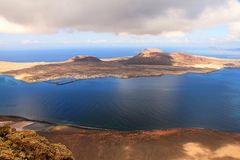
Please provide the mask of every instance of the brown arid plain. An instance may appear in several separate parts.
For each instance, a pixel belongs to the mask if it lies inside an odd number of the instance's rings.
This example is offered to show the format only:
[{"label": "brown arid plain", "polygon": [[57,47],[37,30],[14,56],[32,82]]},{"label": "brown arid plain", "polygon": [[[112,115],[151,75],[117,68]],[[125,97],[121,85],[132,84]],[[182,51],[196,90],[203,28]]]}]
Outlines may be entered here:
[{"label": "brown arid plain", "polygon": [[205,129],[193,129],[195,128],[181,129],[156,130],[150,131],[133,131],[127,132],[108,130],[87,129],[68,126],[32,121],[25,119],[13,117],[0,117],[0,126],[7,125],[14,127],[19,131],[28,130],[28,129],[35,130],[40,135],[47,138],[50,143],[60,143],[64,145],[73,152],[73,155],[76,160],[240,160],[240,133],[221,132]]}]

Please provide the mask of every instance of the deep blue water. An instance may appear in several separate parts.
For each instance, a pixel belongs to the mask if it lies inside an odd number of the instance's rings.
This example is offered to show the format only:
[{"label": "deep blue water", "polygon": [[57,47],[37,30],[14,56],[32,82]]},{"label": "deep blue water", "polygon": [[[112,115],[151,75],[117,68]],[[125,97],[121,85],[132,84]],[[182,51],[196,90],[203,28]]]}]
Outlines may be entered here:
[{"label": "deep blue water", "polygon": [[[95,56],[101,58],[124,57],[131,56],[135,55],[145,48],[146,47],[95,47],[97,48],[91,47],[82,47],[84,48],[66,49],[53,49],[23,50],[0,50],[0,61],[14,61],[19,62],[48,61],[52,62],[53,61],[63,61],[77,55],[90,55]],[[240,58],[240,51],[238,50],[216,50],[205,48],[172,48],[168,48],[156,47],[158,48],[162,48],[162,50],[168,52],[172,52],[176,51],[190,53],[190,54],[210,56],[216,57],[227,58]]]},{"label": "deep blue water", "polygon": [[0,76],[0,115],[15,115],[37,120],[42,120],[61,123],[67,123],[90,127],[107,128],[122,130],[155,129],[195,127],[232,131],[240,131],[240,69],[226,69],[208,74],[187,74],[180,76],[169,76],[141,78],[123,79],[106,78],[98,79],[83,80],[65,85],[58,85],[50,84],[45,82],[29,84],[21,81],[17,81],[10,77]]}]

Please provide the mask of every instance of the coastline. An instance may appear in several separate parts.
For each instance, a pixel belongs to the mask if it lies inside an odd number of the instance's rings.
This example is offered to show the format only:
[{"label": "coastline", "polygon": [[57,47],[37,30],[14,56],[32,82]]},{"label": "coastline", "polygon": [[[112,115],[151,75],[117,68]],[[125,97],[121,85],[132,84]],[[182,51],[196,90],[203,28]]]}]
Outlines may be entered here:
[{"label": "coastline", "polygon": [[[46,82],[59,80],[62,79],[72,79],[72,81],[68,83],[76,81],[83,80],[93,79],[110,78],[124,79],[137,78],[157,77],[166,76],[179,76],[187,74],[207,74],[219,71],[224,69],[226,68],[222,68],[220,69],[212,70],[201,72],[190,72],[172,73],[166,74],[152,75],[148,75],[136,76],[138,75],[132,76],[121,76],[117,75],[111,76],[113,75],[107,76],[108,75],[104,76],[81,76],[83,77],[78,76],[74,77],[75,76],[64,77],[66,76],[53,77],[40,79],[32,80],[25,79],[24,77],[20,76],[19,76],[0,74],[0,76],[8,76],[14,78],[15,80],[22,81],[28,83]],[[53,82],[52,82],[53,84],[55,83]],[[65,82],[67,83],[69,82]],[[62,85],[61,83],[60,85]]]},{"label": "coastline", "polygon": [[191,128],[178,128],[161,130],[141,131],[127,131],[104,130],[89,128],[82,128],[39,121],[30,121],[32,123],[26,123],[30,120],[24,118],[13,116],[0,116],[0,126],[3,122],[10,123],[11,120],[11,126],[17,128],[20,124],[22,130],[26,130],[30,129],[35,131],[42,136],[46,137],[51,143],[60,143],[66,145],[73,153],[76,160],[101,159],[106,160],[114,159],[118,160],[123,159],[133,159],[146,160],[144,159],[158,160],[159,158],[167,160],[176,159],[189,159],[189,160],[198,158],[203,159],[239,159],[240,155],[239,151],[240,147],[240,132],[224,132],[207,129]]},{"label": "coastline", "polygon": [[[90,74],[86,73],[82,73],[64,74],[64,73],[59,75],[43,76],[36,74],[29,74],[28,71],[33,72],[31,69],[34,70],[35,64],[34,67],[30,67],[22,69],[17,70],[19,69],[10,70],[6,72],[0,72],[0,75],[5,76],[10,76],[17,80],[20,80],[29,83],[39,82],[43,82],[67,78],[77,80],[83,80],[99,78],[115,78],[126,79],[130,78],[147,77],[157,77],[167,75],[183,75],[188,73],[205,74],[213,72],[224,69],[225,68],[195,68],[191,67],[165,66],[158,65],[154,66],[153,65],[149,66],[145,65],[146,66],[138,66],[141,67],[146,67],[146,69],[149,69],[148,67],[153,67],[149,70],[153,69],[150,73],[146,72],[130,73],[130,74],[123,71],[118,71],[118,73],[92,73]],[[51,66],[52,64],[46,64],[44,65],[36,65],[36,67],[46,67],[49,65]],[[26,73],[18,73],[22,71]],[[90,67],[89,71],[90,70],[94,72]],[[56,65],[58,65],[58,63],[54,63]],[[60,64],[65,64],[63,63],[59,63]],[[137,66],[132,66],[135,67],[139,67]]]},{"label": "coastline", "polygon": [[[17,77],[13,75],[5,75],[0,73],[0,76],[7,76],[12,78],[18,81],[22,81],[22,82],[30,84],[32,83],[45,82],[58,85],[63,85],[71,83],[82,80],[96,79],[109,78],[123,79],[140,78],[158,77],[167,76],[180,76],[188,74],[210,74],[216,72],[221,71],[225,69],[237,69],[239,68],[234,68],[230,67],[232,68],[223,68],[212,70],[211,70],[204,72],[187,72],[176,74],[168,74],[154,75],[136,76],[132,76],[128,77],[124,76],[123,77],[119,76],[109,76],[91,77],[78,78],[70,77],[53,77],[41,79],[33,80],[35,81],[30,81],[20,78]],[[67,81],[62,82],[61,79],[69,79],[71,80]],[[58,82],[53,82],[56,81]]]},{"label": "coastline", "polygon": [[[240,68],[240,59],[225,59],[201,56],[196,56],[189,54],[176,52],[172,53],[166,53],[159,51],[151,49],[146,49],[137,55],[132,57],[115,58],[107,59],[98,59],[97,57],[89,56],[77,56],[65,61],[61,62],[40,62],[26,63],[4,62],[0,62],[0,75],[5,75],[14,77],[15,79],[24,81],[30,83],[47,81],[60,79],[65,78],[70,78],[76,80],[111,77],[116,78],[126,78],[149,77],[168,75],[180,75],[188,73],[208,73],[220,70],[226,68]],[[3,65],[6,63],[7,65]]]}]

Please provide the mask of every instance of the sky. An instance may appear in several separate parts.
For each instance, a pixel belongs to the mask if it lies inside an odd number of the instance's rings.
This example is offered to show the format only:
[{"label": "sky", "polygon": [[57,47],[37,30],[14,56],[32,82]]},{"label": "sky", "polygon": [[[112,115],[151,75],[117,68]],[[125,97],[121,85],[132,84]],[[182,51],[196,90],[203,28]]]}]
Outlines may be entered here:
[{"label": "sky", "polygon": [[148,0],[43,0],[39,1],[33,0],[0,0],[0,49],[37,48],[64,48],[86,46],[139,46],[151,44],[153,46],[180,46],[215,47],[238,48],[240,41],[240,0]]}]

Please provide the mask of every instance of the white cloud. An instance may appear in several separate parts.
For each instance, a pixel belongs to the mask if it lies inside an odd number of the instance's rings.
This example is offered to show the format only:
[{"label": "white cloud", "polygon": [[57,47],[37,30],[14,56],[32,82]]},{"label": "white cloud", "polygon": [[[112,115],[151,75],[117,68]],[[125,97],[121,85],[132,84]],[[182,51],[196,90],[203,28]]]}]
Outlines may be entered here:
[{"label": "white cloud", "polygon": [[26,45],[39,44],[45,44],[48,42],[45,42],[37,40],[23,40],[22,39],[21,44]]},{"label": "white cloud", "polygon": [[[62,45],[69,44],[95,44],[106,43],[109,41],[105,39],[100,39],[94,38],[96,39],[92,39],[78,40],[62,40],[58,41],[58,40],[53,42],[49,41],[34,40],[30,40],[26,39],[27,40],[21,40],[20,43],[22,45],[34,45],[49,44],[64,44]],[[1,45],[1,40],[0,43]]]},{"label": "white cloud", "polygon": [[230,36],[229,37],[233,40],[238,40],[240,36],[240,20],[239,18],[239,22],[233,22],[229,24],[230,30]]},{"label": "white cloud", "polygon": [[185,33],[181,31],[173,31],[171,32],[163,32],[161,35],[168,38],[175,38],[184,37],[185,35]]},{"label": "white cloud", "polygon": [[18,24],[13,23],[8,21],[3,17],[0,16],[0,32],[7,33],[22,33],[27,31],[26,28]]},{"label": "white cloud", "polygon": [[200,24],[198,25],[202,26],[219,25],[224,24],[228,25],[230,33],[229,37],[235,37],[235,38],[240,36],[240,5],[239,1],[235,0],[229,0],[226,6],[223,6],[216,9],[210,8],[206,9],[206,11],[201,15],[200,20]]},{"label": "white cloud", "polygon": [[240,4],[238,0],[222,0],[220,3],[219,0],[203,0],[199,1],[187,0],[106,0],[86,0],[43,0],[39,1],[31,0],[26,0],[22,1],[18,0],[0,0],[0,32],[13,33],[31,32],[40,33],[54,32],[62,30],[74,31],[75,30],[84,31],[107,32],[117,33],[122,36],[135,34],[138,35],[147,35],[151,34],[156,35],[162,35],[168,38],[182,37],[184,38],[185,33],[190,32],[196,29],[209,27],[217,25],[224,24],[229,26],[231,36],[239,37],[240,33],[239,20],[240,22]]},{"label": "white cloud", "polygon": [[0,45],[2,45],[6,43],[2,40],[0,40]]}]

